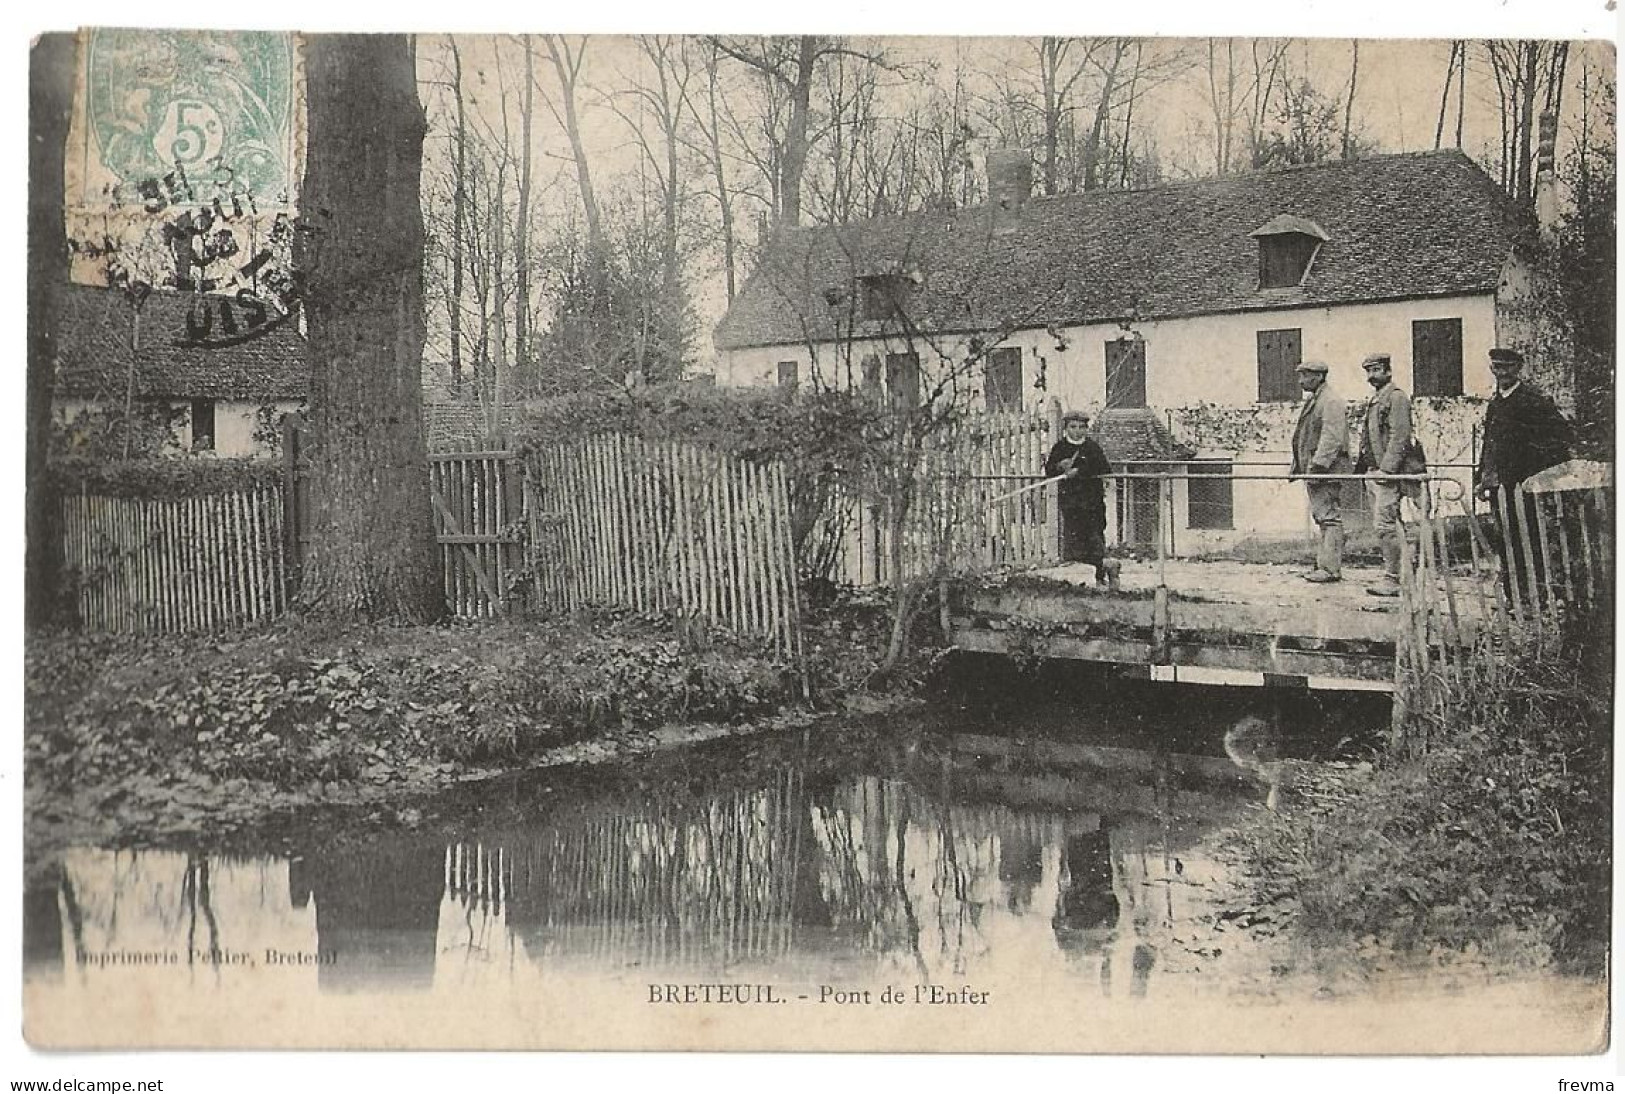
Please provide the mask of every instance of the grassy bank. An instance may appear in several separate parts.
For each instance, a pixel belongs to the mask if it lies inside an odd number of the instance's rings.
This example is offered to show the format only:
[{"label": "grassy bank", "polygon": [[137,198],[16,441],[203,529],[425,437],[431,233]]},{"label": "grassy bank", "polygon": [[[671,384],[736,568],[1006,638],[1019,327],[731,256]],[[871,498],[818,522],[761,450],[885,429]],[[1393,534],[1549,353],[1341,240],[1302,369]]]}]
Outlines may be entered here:
[{"label": "grassy bank", "polygon": [[1254,836],[1251,866],[1261,897],[1291,909],[1299,933],[1321,953],[1348,958],[1358,966],[1484,964],[1500,969],[1552,969],[1593,974],[1602,971],[1607,954],[1611,867],[1612,661],[1610,619],[1574,620],[1565,640],[1527,649],[1511,660],[1480,663],[1480,671],[1449,690],[1440,713],[1412,715],[1411,736],[1431,743],[1419,756],[1386,755],[1367,772],[1308,790]]},{"label": "grassy bank", "polygon": [[751,641],[721,633],[705,634],[663,618],[610,614],[568,620],[342,629],[286,620],[262,630],[221,638],[30,635],[25,655],[25,762],[30,854],[75,840],[119,841],[178,836],[251,824],[270,813],[311,804],[378,801],[530,765],[565,748],[641,741],[658,727],[731,725],[838,704],[859,689],[886,633],[884,606],[841,605],[827,609],[805,630],[807,657],[798,665]]}]

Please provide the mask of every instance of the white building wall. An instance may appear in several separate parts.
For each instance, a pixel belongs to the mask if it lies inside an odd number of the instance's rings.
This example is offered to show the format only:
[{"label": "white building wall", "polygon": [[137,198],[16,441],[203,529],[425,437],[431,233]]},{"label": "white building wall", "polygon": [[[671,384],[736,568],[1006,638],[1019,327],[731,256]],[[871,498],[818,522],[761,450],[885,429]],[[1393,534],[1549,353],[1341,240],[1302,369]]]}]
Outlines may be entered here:
[{"label": "white building wall", "polygon": [[[275,456],[281,454],[279,445],[261,445],[256,442],[254,435],[264,403],[235,400],[215,400],[215,441],[213,455],[220,457]],[[190,403],[178,404],[183,411],[182,424],[178,431],[183,449],[191,451],[192,438],[189,409]],[[284,400],[271,403],[271,419],[274,423],[284,414],[292,412],[298,408],[297,402]]]},{"label": "white building wall", "polygon": [[[1412,323],[1418,320],[1460,318],[1462,322],[1464,394],[1486,396],[1494,390],[1486,353],[1497,341],[1495,296],[1487,294],[1316,308],[1294,308],[1138,322],[1133,328],[1146,342],[1147,401],[1153,407],[1179,407],[1201,402],[1244,406],[1257,400],[1257,333],[1265,330],[1300,329],[1304,360],[1321,359],[1331,366],[1330,383],[1346,395],[1358,397],[1366,391],[1360,362],[1368,353],[1385,352],[1392,356],[1395,382],[1408,391],[1412,386]],[[1117,323],[1062,328],[1062,345],[1044,331],[1020,331],[998,345],[1022,348],[1024,403],[1042,373],[1048,395],[1058,396],[1068,408],[1100,404],[1104,396],[1105,344],[1125,333]],[[833,344],[803,345],[732,349],[721,353],[718,383],[735,386],[774,385],[779,361],[798,361],[804,383],[816,369],[828,387],[845,387],[845,360]],[[924,370],[935,356],[963,356],[968,338],[951,335],[919,348]],[[909,349],[901,339],[855,342],[851,351],[851,371],[857,376],[862,356]]]},{"label": "white building wall", "polygon": [[[189,455],[224,457],[253,457],[272,458],[280,455],[280,444],[263,446],[256,443],[254,433],[258,425],[261,408],[268,404],[259,401],[215,400],[215,448],[209,453],[193,453],[190,414],[190,401],[170,403],[177,410],[176,445],[167,453],[174,456]],[[79,398],[61,398],[54,401],[54,412],[58,422],[67,422],[98,405],[96,401]],[[270,402],[273,421],[298,409],[300,404],[290,399]]]},{"label": "white building wall", "polygon": [[[1310,525],[1303,487],[1285,479],[1296,412],[1293,404],[1262,404],[1260,442],[1228,448],[1183,429],[1178,410],[1208,404],[1223,408],[1258,406],[1257,335],[1262,330],[1299,329],[1304,360],[1324,360],[1330,367],[1329,384],[1350,402],[1361,403],[1369,392],[1360,363],[1371,352],[1391,355],[1395,384],[1412,392],[1412,323],[1419,320],[1461,319],[1463,394],[1486,398],[1495,386],[1486,355],[1497,339],[1496,297],[1486,294],[1310,308],[1290,308],[1139,322],[1132,328],[1145,340],[1147,405],[1169,412],[1174,435],[1204,456],[1233,459],[1237,475],[1268,475],[1280,482],[1240,480],[1234,483],[1234,530],[1188,529],[1183,488],[1175,499],[1176,548],[1180,553],[1224,546],[1247,536],[1295,536],[1307,533]],[[1038,411],[1054,396],[1067,408],[1097,408],[1104,402],[1106,343],[1124,335],[1122,326],[1107,322],[1060,329],[1060,341],[1044,330],[1019,332],[1000,344],[1022,348],[1023,406]],[[776,384],[779,361],[797,361],[804,385],[816,369],[827,387],[846,387],[846,368],[833,345],[742,348],[721,353],[718,382],[741,387]],[[1476,400],[1424,400],[1418,404],[1418,429],[1432,460],[1470,465],[1472,425],[1483,417]],[[920,348],[922,374],[966,353],[966,337],[950,337]],[[860,380],[862,357],[907,349],[901,341],[855,343],[850,354],[852,376]],[[1471,480],[1466,466],[1450,471],[1464,482]]]}]

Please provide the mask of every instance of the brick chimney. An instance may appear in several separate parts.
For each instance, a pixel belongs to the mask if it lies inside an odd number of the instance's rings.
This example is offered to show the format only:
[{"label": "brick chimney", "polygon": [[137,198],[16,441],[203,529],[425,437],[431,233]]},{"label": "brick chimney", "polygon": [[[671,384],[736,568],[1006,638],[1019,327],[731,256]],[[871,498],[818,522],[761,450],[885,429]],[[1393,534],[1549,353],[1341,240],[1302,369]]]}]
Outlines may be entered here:
[{"label": "brick chimney", "polygon": [[1535,216],[1541,236],[1548,243],[1555,243],[1559,226],[1557,183],[1555,172],[1555,146],[1557,119],[1552,113],[1543,113],[1539,118],[1534,191]]},{"label": "brick chimney", "polygon": [[997,149],[988,151],[986,156],[989,204],[996,208],[1013,209],[1023,205],[1031,195],[1033,182],[1033,165],[1031,152],[1026,149]]}]

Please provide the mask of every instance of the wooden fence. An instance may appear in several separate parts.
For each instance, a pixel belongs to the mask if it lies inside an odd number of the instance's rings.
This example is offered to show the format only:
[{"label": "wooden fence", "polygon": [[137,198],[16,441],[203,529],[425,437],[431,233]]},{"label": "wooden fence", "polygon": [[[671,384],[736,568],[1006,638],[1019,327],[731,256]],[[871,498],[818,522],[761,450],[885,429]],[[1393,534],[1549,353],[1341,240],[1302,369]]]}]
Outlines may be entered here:
[{"label": "wooden fence", "polygon": [[281,489],[265,484],[216,494],[177,499],[136,499],[77,494],[63,501],[63,550],[68,579],[76,586],[79,619],[85,629],[121,633],[163,633],[222,630],[270,618],[282,612],[289,602]]},{"label": "wooden fence", "polygon": [[485,618],[505,614],[515,594],[524,563],[522,465],[516,454],[505,451],[433,453],[429,456],[431,498],[435,515],[437,540],[440,546],[445,596],[448,610],[462,618]]},{"label": "wooden fence", "polygon": [[799,613],[795,558],[790,532],[788,484],[782,465],[764,465],[720,455],[691,445],[611,435],[545,449],[530,458],[525,477],[534,599],[546,610],[567,611],[590,605],[624,607],[642,611],[672,611],[773,640],[782,653],[799,652]]},{"label": "wooden fence", "polygon": [[[1394,730],[1398,740],[1411,710],[1438,713],[1448,708],[1455,697],[1479,687],[1486,675],[1500,672],[1505,658],[1518,648],[1561,642],[1562,622],[1572,612],[1611,608],[1614,593],[1611,486],[1542,492],[1501,489],[1486,513],[1469,496],[1426,506],[1412,537],[1403,538],[1399,624],[1396,645]],[[1428,748],[1427,739],[1399,740],[1414,751]],[[1464,526],[1465,535],[1451,534],[1452,518]]]},{"label": "wooden fence", "polygon": [[[996,503],[996,499],[1038,480],[1052,440],[1052,423],[1045,417],[1016,413],[976,415],[934,439],[921,460],[920,488],[903,523],[901,560],[904,577],[913,578],[929,573],[941,562],[950,570],[964,572],[1059,561],[1055,487],[1029,491]],[[860,586],[888,584],[893,580],[891,523],[883,504],[847,494],[834,500],[829,519],[839,530],[841,542],[829,575],[835,581]]]}]

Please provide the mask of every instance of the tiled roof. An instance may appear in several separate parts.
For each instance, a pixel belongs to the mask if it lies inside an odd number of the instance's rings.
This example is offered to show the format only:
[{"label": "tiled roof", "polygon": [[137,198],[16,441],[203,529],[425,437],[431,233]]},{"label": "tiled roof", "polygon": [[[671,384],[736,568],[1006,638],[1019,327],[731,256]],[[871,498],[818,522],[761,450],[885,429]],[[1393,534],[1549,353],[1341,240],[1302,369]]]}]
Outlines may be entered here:
[{"label": "tiled roof", "polygon": [[1099,410],[1092,431],[1113,466],[1136,462],[1181,461],[1189,459],[1193,453],[1176,442],[1166,425],[1154,409],[1147,408],[1111,408]]},{"label": "tiled roof", "polygon": [[305,342],[291,322],[252,340],[228,347],[182,348],[173,344],[184,331],[192,295],[153,290],[139,310],[140,349],[132,352],[135,311],[122,291],[70,284],[62,294],[58,328],[55,393],[60,396],[123,398],[133,355],[135,362],[135,394],[139,397],[207,398],[257,400],[304,398],[309,382]]},{"label": "tiled roof", "polygon": [[[846,225],[788,230],[772,244],[714,332],[719,350],[880,334],[880,323],[861,319],[854,278],[880,270],[916,271],[924,279],[908,306],[908,314],[923,330],[958,331],[1036,328],[1120,319],[1135,310],[1142,319],[1494,291],[1518,227],[1510,205],[1494,182],[1461,151],[1447,150],[1384,156],[1178,183],[1137,191],[1099,191],[1030,200],[1010,211],[990,207],[879,218]],[[1310,220],[1330,237],[1319,249],[1303,285],[1287,289],[1259,290],[1259,242],[1249,234],[1283,216]]]}]

